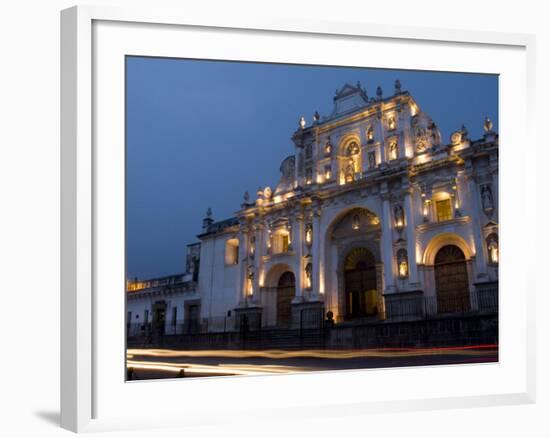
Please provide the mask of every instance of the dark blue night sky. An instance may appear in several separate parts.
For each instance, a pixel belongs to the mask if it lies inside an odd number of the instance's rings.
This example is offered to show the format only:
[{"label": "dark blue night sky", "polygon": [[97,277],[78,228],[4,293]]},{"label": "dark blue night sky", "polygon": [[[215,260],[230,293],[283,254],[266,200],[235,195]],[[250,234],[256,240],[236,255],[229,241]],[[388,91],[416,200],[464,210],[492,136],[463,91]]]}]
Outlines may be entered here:
[{"label": "dark blue night sky", "polygon": [[248,190],[253,198],[258,186],[275,186],[279,178],[279,167],[282,160],[293,152],[291,136],[298,126],[299,117],[304,115],[309,124],[315,111],[327,116],[332,110],[332,100],[335,90],[347,82],[355,85],[359,80],[370,96],[374,96],[377,84],[382,87],[385,95],[392,95],[395,78],[401,80],[403,90],[409,91],[422,109],[438,124],[444,141],[448,143],[451,132],[465,124],[474,140],[482,135],[483,117],[488,116],[494,121],[494,129],[498,132],[498,76],[490,75],[332,67],[305,66],[129,57],[127,61],[127,240],[127,276],[145,278],[183,272],[186,244],[196,241],[206,209],[211,206],[215,221],[231,217],[241,204],[244,191]]}]

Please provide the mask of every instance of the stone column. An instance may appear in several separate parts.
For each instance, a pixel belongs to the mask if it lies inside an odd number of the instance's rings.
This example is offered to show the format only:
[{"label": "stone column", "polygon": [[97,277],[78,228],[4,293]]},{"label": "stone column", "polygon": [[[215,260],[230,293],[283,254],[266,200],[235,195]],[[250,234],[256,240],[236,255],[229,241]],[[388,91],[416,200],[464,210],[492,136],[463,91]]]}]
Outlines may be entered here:
[{"label": "stone column", "polygon": [[413,209],[412,197],[410,193],[406,193],[404,200],[404,205],[406,226],[407,248],[409,272],[409,282],[412,287],[416,287],[418,284],[418,277],[416,256],[415,225],[415,216],[412,209]]},{"label": "stone column", "polygon": [[380,146],[380,163],[388,162],[385,149],[385,137],[384,139],[385,133],[383,127],[382,116],[381,112],[378,112],[376,116],[376,136],[379,140]]},{"label": "stone column", "polygon": [[262,233],[263,227],[262,223],[257,222],[254,226],[254,232],[255,244],[254,256],[255,276],[254,283],[255,293],[259,293],[260,287],[260,278],[262,271],[263,267],[262,256],[264,253],[264,245]]},{"label": "stone column", "polygon": [[359,136],[360,136],[360,143],[361,149],[360,147],[361,166],[359,170],[361,174],[361,178],[366,170],[369,170],[368,163],[368,146],[366,134],[365,130],[361,128]]},{"label": "stone column", "polygon": [[385,293],[391,292],[390,293],[395,291],[394,279],[393,270],[394,272],[393,253],[392,220],[391,216],[389,199],[386,196],[383,200],[382,216],[381,221],[382,226],[381,249],[382,258],[384,265],[384,279],[385,285],[384,289]]},{"label": "stone column", "polygon": [[300,213],[295,216],[292,226],[293,234],[293,246],[295,253],[294,270],[296,285],[295,297],[293,301],[300,302],[303,300],[303,291],[304,287],[303,276],[304,278],[303,271],[304,241],[304,216]]},{"label": "stone column", "polygon": [[471,225],[473,230],[473,234],[475,246],[475,254],[476,278],[472,279],[474,282],[480,279],[488,279],[487,270],[487,262],[485,258],[485,241],[482,235],[480,217],[484,214],[481,206],[479,190],[479,186],[472,177],[468,177],[468,183],[471,203],[470,208]]},{"label": "stone column", "polygon": [[408,109],[402,108],[400,115],[400,123],[401,123],[399,127],[402,133],[404,156],[410,157],[414,157],[414,143],[412,130],[411,125],[411,118],[410,113]]},{"label": "stone column", "polygon": [[248,230],[245,225],[241,225],[239,236],[238,240],[239,240],[238,260],[240,277],[240,282],[239,282],[241,294],[241,298],[242,302],[246,305],[248,295],[247,294],[247,285],[248,247]]},{"label": "stone column", "polygon": [[320,265],[321,241],[320,218],[321,213],[319,209],[315,209],[313,213],[312,228],[313,226],[313,238],[311,250],[311,254],[312,256],[311,261],[313,269],[312,272],[312,298],[315,302],[320,299]]}]

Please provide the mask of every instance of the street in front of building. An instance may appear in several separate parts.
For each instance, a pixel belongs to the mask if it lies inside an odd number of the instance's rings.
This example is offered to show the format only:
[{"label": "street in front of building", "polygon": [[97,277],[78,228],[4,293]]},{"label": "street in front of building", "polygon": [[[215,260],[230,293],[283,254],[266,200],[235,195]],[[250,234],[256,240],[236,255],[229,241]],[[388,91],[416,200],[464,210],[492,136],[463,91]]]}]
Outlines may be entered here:
[{"label": "street in front of building", "polygon": [[298,350],[294,351],[274,350],[253,351],[247,350],[228,350],[194,351],[143,349],[129,349],[127,356],[128,380],[162,379],[164,378],[271,375],[302,372],[380,368],[412,366],[488,363],[498,361],[498,350],[496,345],[421,349],[397,349],[343,350]]}]

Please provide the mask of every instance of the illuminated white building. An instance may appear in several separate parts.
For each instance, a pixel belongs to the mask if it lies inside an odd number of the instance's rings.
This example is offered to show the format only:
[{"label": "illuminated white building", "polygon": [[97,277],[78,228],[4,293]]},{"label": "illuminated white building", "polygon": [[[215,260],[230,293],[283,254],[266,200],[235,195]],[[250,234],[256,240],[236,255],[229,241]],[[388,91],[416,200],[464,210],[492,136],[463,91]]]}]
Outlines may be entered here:
[{"label": "illuminated white building", "polygon": [[310,125],[302,118],[293,137],[296,152],[282,161],[280,181],[275,188],[260,188],[253,199],[246,193],[243,203],[233,218],[215,222],[209,208],[199,238],[201,242],[189,246],[186,274],[147,281],[130,281],[128,285],[128,317],[135,331],[144,326],[133,318],[150,318],[144,323],[162,325],[160,332],[224,331],[248,327],[317,327],[324,318],[339,324],[357,324],[422,318],[428,314],[441,316],[481,312],[486,308],[495,309],[498,290],[498,136],[492,129],[492,121],[485,119],[483,138],[471,140],[465,127],[451,134],[450,144],[443,143],[435,122],[420,109],[412,96],[396,81],[394,94],[386,98],[379,87],[371,99],[360,85],[346,85],[335,94],[333,113],[323,118],[316,113]]},{"label": "illuminated white building", "polygon": [[128,279],[126,289],[126,320],[128,337],[138,337],[169,334],[192,333],[200,330],[200,299],[197,287],[199,268],[200,243],[187,245],[185,272],[156,278],[142,279]]},{"label": "illuminated white building", "polygon": [[210,209],[204,221],[201,242],[199,289],[202,322],[212,331],[227,327],[228,317],[237,328],[246,314],[249,325],[298,327],[314,323],[322,315],[332,317],[336,323],[377,321],[427,312],[439,314],[478,311],[489,294],[494,301],[498,285],[498,138],[489,119],[485,120],[483,138],[471,140],[464,127],[452,134],[449,144],[443,143],[436,125],[396,80],[394,94],[384,98],[381,88],[372,99],[361,86],[346,85],[335,94],[333,113],[323,118],[316,113],[310,126],[302,118],[293,138],[296,152],[281,163],[281,178],[275,189],[260,188],[253,200],[246,194],[241,208],[232,219],[214,223]]}]

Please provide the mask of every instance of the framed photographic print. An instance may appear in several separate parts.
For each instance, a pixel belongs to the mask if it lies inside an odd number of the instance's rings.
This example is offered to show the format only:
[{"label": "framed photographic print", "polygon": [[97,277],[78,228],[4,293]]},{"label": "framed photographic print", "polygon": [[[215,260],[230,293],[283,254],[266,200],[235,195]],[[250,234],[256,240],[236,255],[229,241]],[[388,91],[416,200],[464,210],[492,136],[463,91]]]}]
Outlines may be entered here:
[{"label": "framed photographic print", "polygon": [[527,256],[534,248],[534,229],[525,227],[524,210],[534,203],[534,174],[525,166],[535,147],[529,126],[533,100],[533,40],[531,36],[351,24],[217,18],[77,6],[62,12],[62,426],[76,431],[192,424],[241,418],[273,418],[286,412],[304,416],[529,402],[534,400],[533,277]]}]

